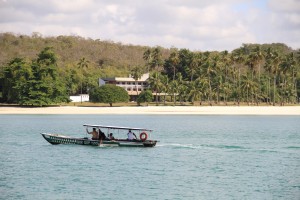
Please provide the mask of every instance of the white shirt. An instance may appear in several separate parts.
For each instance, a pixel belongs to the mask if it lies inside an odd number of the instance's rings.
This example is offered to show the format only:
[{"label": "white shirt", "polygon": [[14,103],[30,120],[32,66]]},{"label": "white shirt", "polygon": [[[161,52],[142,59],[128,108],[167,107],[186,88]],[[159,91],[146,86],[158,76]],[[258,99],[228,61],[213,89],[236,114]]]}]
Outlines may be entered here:
[{"label": "white shirt", "polygon": [[134,138],[133,132],[128,132],[128,140],[133,140]]}]

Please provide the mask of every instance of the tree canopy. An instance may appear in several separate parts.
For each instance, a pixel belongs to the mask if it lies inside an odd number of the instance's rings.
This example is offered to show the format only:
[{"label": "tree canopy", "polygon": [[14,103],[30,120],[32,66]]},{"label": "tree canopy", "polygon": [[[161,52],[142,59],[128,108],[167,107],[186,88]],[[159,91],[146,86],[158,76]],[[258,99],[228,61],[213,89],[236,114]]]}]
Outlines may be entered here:
[{"label": "tree canopy", "polygon": [[111,107],[113,103],[124,102],[128,102],[129,98],[127,91],[120,87],[114,85],[108,84],[102,86],[93,88],[90,92],[90,101],[96,103],[96,102],[103,103],[108,103]]},{"label": "tree canopy", "polygon": [[55,103],[66,102],[68,101],[68,97],[66,93],[66,88],[64,84],[59,77],[57,71],[57,61],[56,56],[52,49],[47,47],[38,54],[37,59],[30,62],[22,58],[15,58],[4,67],[3,79],[2,83],[3,83],[2,97],[4,102],[11,103],[16,103],[21,105],[25,105],[40,106],[49,105]]},{"label": "tree canopy", "polygon": [[[193,52],[187,49],[174,49],[164,63],[162,71],[153,71],[150,80],[150,84],[153,92],[174,94],[174,104],[176,104],[176,100],[194,102],[199,100],[201,105],[203,100],[211,105],[223,102],[227,104],[228,100],[239,105],[240,101],[258,105],[263,102],[268,104],[279,105],[283,105],[287,103],[295,103],[299,102],[300,88],[300,50],[295,51],[282,44],[274,44],[256,45],[244,45],[230,53],[228,51],[216,52]],[[156,103],[158,100],[156,94]]]},{"label": "tree canopy", "polygon": [[153,95],[151,91],[149,90],[145,90],[143,91],[138,95],[137,102],[139,105],[142,103],[146,102],[148,106],[148,103],[153,101]]}]

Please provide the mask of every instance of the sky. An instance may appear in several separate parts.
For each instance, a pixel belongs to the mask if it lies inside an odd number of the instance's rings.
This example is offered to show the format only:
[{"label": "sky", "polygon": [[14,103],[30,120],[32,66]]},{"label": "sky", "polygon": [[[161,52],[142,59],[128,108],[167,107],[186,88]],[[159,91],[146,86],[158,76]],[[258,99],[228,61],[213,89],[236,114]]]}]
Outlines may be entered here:
[{"label": "sky", "polygon": [[44,37],[52,36],[67,35],[118,42],[125,44],[152,46],[159,46],[167,48],[185,48],[195,51],[219,51],[226,50],[231,51],[242,46],[242,44],[253,43],[263,44],[268,43],[284,43],[294,49],[300,49],[300,0],[23,0],[0,0],[0,33],[9,32],[16,34],[32,35],[33,32],[38,32]]}]

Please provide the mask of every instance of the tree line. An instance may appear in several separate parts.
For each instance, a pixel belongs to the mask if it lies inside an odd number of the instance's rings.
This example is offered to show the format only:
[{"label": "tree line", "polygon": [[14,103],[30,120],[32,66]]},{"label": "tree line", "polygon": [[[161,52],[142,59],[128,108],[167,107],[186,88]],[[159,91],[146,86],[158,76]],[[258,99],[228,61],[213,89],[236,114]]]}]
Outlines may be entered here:
[{"label": "tree line", "polygon": [[[296,51],[291,50],[284,44],[263,45],[249,44],[245,44],[240,48],[236,49],[230,53],[228,51],[216,52],[193,52],[187,49],[173,49],[167,59],[161,59],[160,48],[149,49],[144,52],[144,58],[147,63],[147,68],[154,70],[150,80],[151,87],[156,93],[173,94],[173,100],[175,105],[177,101],[183,102],[184,101],[197,102],[201,105],[204,101],[211,105],[223,102],[227,105],[227,102],[235,102],[238,106],[241,102],[245,102],[249,105],[264,103],[275,105],[277,104],[284,105],[287,103],[294,104],[299,102],[300,88],[300,78],[299,74],[300,66],[300,50]],[[156,95],[156,103],[158,100],[158,95]]]},{"label": "tree line", "polygon": [[[68,96],[70,95],[95,92],[98,85],[98,78],[102,77],[125,76],[129,74],[137,81],[143,73],[150,72],[150,88],[155,97],[156,103],[170,101],[175,104],[185,102],[199,103],[200,106],[205,102],[210,105],[229,102],[253,104],[265,103],[274,105],[279,104],[295,103],[299,102],[300,84],[299,66],[300,60],[300,50],[295,51],[284,44],[245,44],[231,52],[225,51],[220,52],[214,51],[209,52],[193,51],[185,49],[154,47],[143,47],[90,39],[72,36],[63,36],[44,38],[35,33],[31,36],[15,35],[8,33],[0,34],[0,102],[13,103],[24,105],[48,105],[69,101]],[[152,97],[148,91],[137,98],[138,103],[151,101]]]}]

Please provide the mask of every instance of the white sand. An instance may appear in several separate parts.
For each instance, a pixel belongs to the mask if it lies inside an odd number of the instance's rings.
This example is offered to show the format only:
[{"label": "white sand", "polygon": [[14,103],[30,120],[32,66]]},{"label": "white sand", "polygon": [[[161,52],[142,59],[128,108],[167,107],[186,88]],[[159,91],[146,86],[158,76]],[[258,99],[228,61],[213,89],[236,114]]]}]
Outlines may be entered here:
[{"label": "white sand", "polygon": [[206,106],[202,107],[198,106],[160,106],[138,107],[81,107],[63,106],[61,107],[23,108],[19,107],[0,107],[0,114],[186,114],[209,115],[300,115],[300,106],[282,106],[284,107],[276,106],[211,106]]}]

